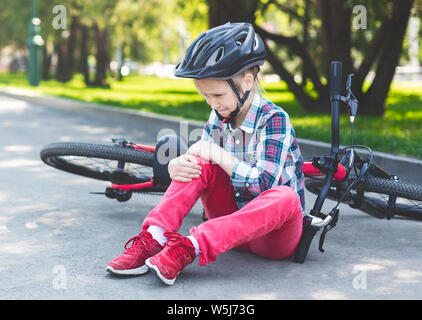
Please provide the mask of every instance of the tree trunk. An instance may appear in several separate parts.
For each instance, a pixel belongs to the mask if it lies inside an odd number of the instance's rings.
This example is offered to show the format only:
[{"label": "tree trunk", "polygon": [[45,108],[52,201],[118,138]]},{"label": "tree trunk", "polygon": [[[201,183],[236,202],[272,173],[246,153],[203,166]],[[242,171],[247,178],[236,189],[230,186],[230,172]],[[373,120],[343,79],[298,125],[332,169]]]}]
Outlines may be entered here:
[{"label": "tree trunk", "polygon": [[329,95],[320,95],[319,99],[313,99],[306,93],[301,85],[297,84],[294,78],[284,66],[278,57],[267,47],[267,60],[271,65],[275,73],[279,75],[282,80],[286,82],[290,91],[295,95],[295,97],[299,102],[307,110],[310,112],[326,111],[329,106]]},{"label": "tree trunk", "polygon": [[71,80],[75,71],[76,67],[76,64],[74,63],[75,59],[76,45],[78,36],[79,22],[79,18],[76,16],[72,16],[72,20],[70,27],[70,35],[68,41],[68,56],[67,54],[68,63],[67,76],[68,80]]},{"label": "tree trunk", "polygon": [[89,52],[88,51],[89,35],[89,31],[87,26],[85,25],[81,25],[80,30],[81,28],[81,53],[80,64],[80,68],[82,71],[84,77],[84,81],[87,86],[89,86],[92,84],[90,78],[90,73],[88,61]]},{"label": "tree trunk", "polygon": [[67,53],[67,45],[63,42],[59,43],[55,43],[55,51],[57,55],[56,77],[57,81],[64,82],[68,81],[67,73],[68,67],[67,62],[68,64]]},{"label": "tree trunk", "polygon": [[[328,87],[321,84],[320,76],[310,55],[305,46],[295,37],[288,37],[273,34],[255,25],[255,29],[260,36],[265,40],[269,39],[279,44],[287,46],[290,51],[300,57],[302,60],[303,67],[306,68],[308,77],[312,82],[315,89],[317,91],[321,101],[330,99],[328,96],[329,92]],[[282,65],[282,63],[276,56],[267,46],[267,60],[273,68],[274,72],[281,71],[283,68],[285,71],[278,74],[283,81],[290,82],[293,77]],[[310,112],[322,110],[319,108],[325,108],[319,102],[317,105],[313,104],[307,104],[303,106]],[[275,65],[279,63],[279,67]],[[307,95],[304,91],[303,94]],[[308,100],[312,102],[312,99]]]},{"label": "tree trunk", "polygon": [[[309,29],[308,31],[310,20],[309,12],[310,6],[310,0],[305,0],[304,7],[303,31],[303,45],[306,51],[307,49],[308,51],[309,33]],[[301,85],[306,87],[307,79],[307,75],[308,73],[306,65],[302,65],[302,77],[301,81],[302,81]]]},{"label": "tree trunk", "polygon": [[44,80],[48,80],[50,77],[50,71],[52,59],[52,55],[51,53],[49,54],[47,49],[47,45],[45,44],[42,48],[43,55],[42,72],[42,79]]},{"label": "tree trunk", "polygon": [[376,68],[376,75],[370,87],[363,97],[363,101],[361,103],[360,113],[379,115],[383,115],[385,111],[385,101],[387,97],[391,83],[393,79],[396,67],[398,64],[403,45],[403,41],[407,27],[413,2],[413,0],[403,0],[399,1],[395,1],[392,16],[392,25],[391,32],[383,45],[383,49]]},{"label": "tree trunk", "polygon": [[75,52],[77,37],[79,26],[79,18],[73,15],[72,21],[68,35],[65,39],[60,39],[58,44],[55,46],[55,50],[58,56],[58,59],[56,73],[56,79],[61,82],[67,82],[72,79],[75,67],[75,62],[74,64],[75,56]]},{"label": "tree trunk", "polygon": [[208,16],[208,23],[210,28],[223,24],[227,22],[246,22],[255,23],[255,11],[257,10],[258,2],[260,1],[252,0],[207,0],[209,9]]},{"label": "tree trunk", "polygon": [[348,74],[354,73],[353,66],[353,62],[351,56],[351,9],[345,5],[348,0],[317,0],[316,2],[318,11],[322,22],[322,38],[324,54],[324,62],[325,76],[329,81],[330,75],[330,66],[332,61],[342,61],[343,77],[343,82],[344,84]]},{"label": "tree trunk", "polygon": [[124,65],[125,56],[124,53],[124,45],[122,45],[119,49],[120,54],[118,58],[117,76],[118,81],[122,81],[123,80],[122,69]]},{"label": "tree trunk", "polygon": [[94,23],[94,30],[96,38],[96,45],[97,49],[96,60],[96,73],[94,85],[105,87],[109,86],[106,81],[106,77],[108,68],[109,61],[108,46],[108,32],[106,28],[100,29],[98,25]]}]

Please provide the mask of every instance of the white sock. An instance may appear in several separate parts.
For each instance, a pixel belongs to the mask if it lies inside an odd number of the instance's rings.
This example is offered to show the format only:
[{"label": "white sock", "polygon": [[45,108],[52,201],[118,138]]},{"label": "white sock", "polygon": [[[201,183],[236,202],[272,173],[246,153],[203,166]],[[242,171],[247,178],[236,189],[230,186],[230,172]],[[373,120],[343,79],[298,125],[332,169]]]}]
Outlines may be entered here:
[{"label": "white sock", "polygon": [[152,237],[157,241],[163,246],[165,245],[167,241],[167,237],[163,236],[165,231],[162,227],[158,226],[152,225],[148,227],[147,231],[151,233]]},{"label": "white sock", "polygon": [[196,239],[191,235],[186,237],[191,241],[195,248],[195,253],[197,257],[199,254],[199,245]]}]

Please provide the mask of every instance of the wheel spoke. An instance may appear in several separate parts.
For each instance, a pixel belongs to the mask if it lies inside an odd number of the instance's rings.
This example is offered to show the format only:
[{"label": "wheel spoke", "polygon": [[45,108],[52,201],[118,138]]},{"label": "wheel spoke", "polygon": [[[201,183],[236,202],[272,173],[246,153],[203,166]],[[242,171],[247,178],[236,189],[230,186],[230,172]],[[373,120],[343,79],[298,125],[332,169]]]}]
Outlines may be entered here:
[{"label": "wheel spoke", "polygon": [[[75,166],[83,167],[92,171],[107,174],[110,178],[113,171],[117,169],[118,160],[101,159],[97,158],[76,156],[58,156],[59,159],[68,163]],[[128,174],[144,180],[153,176],[152,168],[140,164],[130,163],[126,162],[124,172]]]},{"label": "wheel spoke", "polygon": [[[422,219],[422,201],[418,200],[409,199],[402,197],[396,196],[396,200],[394,208],[394,212],[390,210],[389,203],[390,195],[384,193],[364,191],[364,202],[360,204],[358,197],[358,193],[356,189],[350,191],[350,195],[346,196],[343,202],[352,206],[353,207],[372,215],[382,218],[391,216],[393,214],[413,218],[418,220]],[[345,182],[334,181],[328,192],[327,197],[333,200],[338,200],[341,196],[343,191],[347,189],[347,188],[353,180],[353,178]],[[324,177],[320,177],[316,178],[308,178],[305,180],[305,184],[308,190],[315,194],[319,194],[320,191],[325,181]],[[337,188],[341,186],[342,191],[338,193]],[[387,191],[388,193],[393,191]]]}]

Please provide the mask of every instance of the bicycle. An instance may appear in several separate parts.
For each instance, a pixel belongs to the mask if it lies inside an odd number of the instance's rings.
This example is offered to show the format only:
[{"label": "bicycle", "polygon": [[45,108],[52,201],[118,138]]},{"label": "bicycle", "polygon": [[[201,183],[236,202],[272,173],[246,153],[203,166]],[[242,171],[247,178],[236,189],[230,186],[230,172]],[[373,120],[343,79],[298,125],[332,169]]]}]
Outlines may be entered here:
[{"label": "bicycle", "polygon": [[[120,202],[128,201],[134,193],[150,193],[160,195],[166,191],[171,181],[167,169],[168,162],[173,158],[178,156],[187,151],[187,147],[179,137],[174,135],[168,135],[160,139],[155,146],[136,144],[123,138],[112,138],[113,145],[87,143],[67,142],[52,143],[42,148],[40,155],[43,162],[48,165],[60,170],[94,179],[111,182],[110,186],[106,188],[105,192],[90,192],[94,194],[105,194],[107,198],[114,199]],[[167,161],[159,161],[158,151],[160,146],[165,147],[168,154],[173,156],[167,157]]]},{"label": "bicycle", "polygon": [[[303,220],[303,233],[293,258],[294,262],[301,263],[305,261],[310,245],[316,233],[320,231],[319,251],[324,252],[323,245],[327,232],[335,227],[338,219],[340,203],[345,203],[352,207],[380,218],[391,219],[395,214],[420,219],[422,218],[422,186],[400,181],[397,176],[392,175],[373,163],[372,151],[369,147],[353,144],[353,124],[357,113],[358,103],[351,90],[351,80],[353,75],[348,76],[346,86],[347,96],[341,96],[342,67],[341,62],[331,62],[330,90],[331,101],[332,135],[331,149],[328,154],[314,158],[304,163],[305,186],[307,190],[318,195],[313,207]],[[95,194],[103,194],[107,197],[121,202],[128,201],[134,193],[147,193],[161,195],[166,191],[171,181],[167,169],[168,161],[186,152],[188,147],[178,136],[165,136],[158,140],[156,146],[136,144],[123,138],[112,139],[113,145],[68,142],[52,143],[42,148],[40,155],[43,162],[57,169],[86,177],[111,182],[110,186],[106,187],[105,192],[91,192]],[[339,113],[340,103],[345,104],[351,117],[352,145],[340,149],[339,124]],[[326,198],[338,201],[333,209],[327,214],[320,212]],[[362,156],[355,149],[366,149],[370,156]],[[203,220],[208,219],[203,211]]]},{"label": "bicycle", "polygon": [[[318,157],[314,157],[311,163],[307,162],[304,169],[305,177],[305,186],[308,191],[318,195],[313,207],[308,215],[304,216],[302,236],[293,258],[294,262],[301,263],[305,261],[310,245],[317,231],[321,231],[319,243],[319,251],[324,252],[323,245],[327,232],[336,226],[338,220],[340,203],[346,203],[351,207],[377,217],[390,219],[395,215],[399,215],[422,220],[422,185],[400,181],[397,175],[391,174],[379,166],[373,163],[373,152],[369,147],[362,145],[353,145],[353,126],[358,107],[358,102],[351,90],[352,74],[348,75],[346,85],[346,96],[341,96],[342,70],[342,64],[338,61],[331,62],[330,85],[331,115],[331,148],[328,154]],[[351,125],[351,145],[340,149],[339,120],[340,103],[347,107]],[[326,198],[338,201],[328,214],[320,212]],[[355,149],[365,149],[369,155],[363,157]]]}]

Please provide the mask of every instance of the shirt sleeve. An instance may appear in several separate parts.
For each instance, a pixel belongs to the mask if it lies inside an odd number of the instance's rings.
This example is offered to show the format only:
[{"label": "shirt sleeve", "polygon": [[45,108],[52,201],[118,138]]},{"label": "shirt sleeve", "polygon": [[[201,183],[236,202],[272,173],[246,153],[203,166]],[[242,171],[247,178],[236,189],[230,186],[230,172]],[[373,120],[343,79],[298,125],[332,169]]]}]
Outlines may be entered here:
[{"label": "shirt sleeve", "polygon": [[204,127],[202,131],[201,140],[206,141],[210,141],[211,137],[209,133],[209,129],[208,122]]},{"label": "shirt sleeve", "polygon": [[284,113],[280,112],[273,115],[260,130],[258,134],[259,138],[256,150],[256,164],[251,164],[245,161],[239,161],[235,166],[231,178],[231,183],[234,187],[246,189],[252,194],[257,196],[264,191],[270,188],[280,180],[292,141],[292,128],[289,117]]},{"label": "shirt sleeve", "polygon": [[214,136],[212,136],[216,134],[216,129],[218,129],[218,128],[215,123],[215,114],[212,112],[211,112],[207,122],[202,130],[201,140],[208,141],[214,141]]}]

